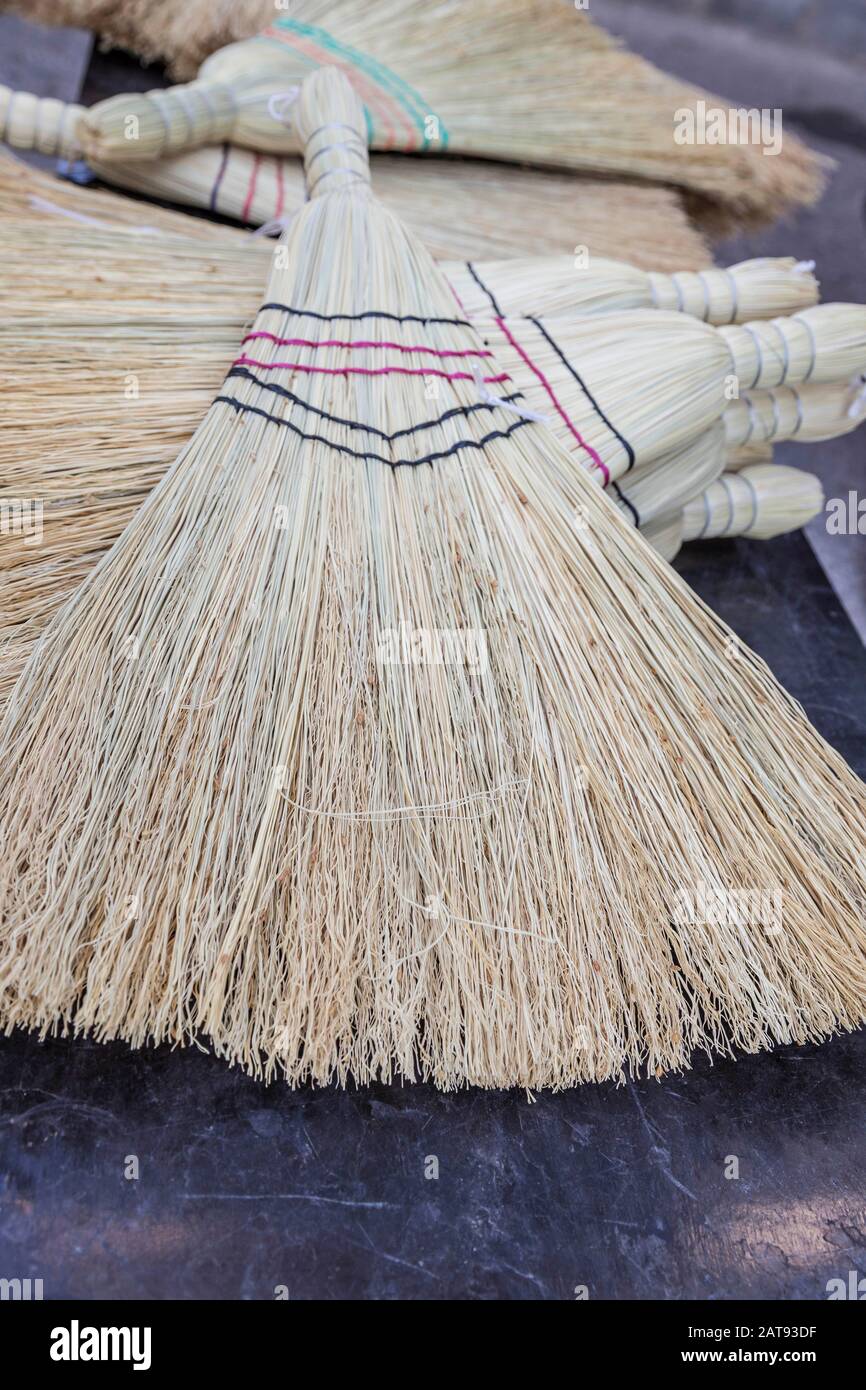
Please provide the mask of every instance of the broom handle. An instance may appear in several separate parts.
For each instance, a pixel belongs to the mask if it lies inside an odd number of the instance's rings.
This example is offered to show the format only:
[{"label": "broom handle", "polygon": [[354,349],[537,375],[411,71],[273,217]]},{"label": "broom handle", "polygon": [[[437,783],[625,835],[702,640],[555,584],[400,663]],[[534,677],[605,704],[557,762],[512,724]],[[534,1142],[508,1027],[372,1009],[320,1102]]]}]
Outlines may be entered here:
[{"label": "broom handle", "polygon": [[745,469],[740,472],[725,472],[701,494],[687,503],[682,512],[682,541],[708,540],[750,535],[760,524],[762,509],[766,508],[766,499],[762,499],[747,474],[749,470]]},{"label": "broom handle", "polygon": [[808,426],[808,406],[799,388],[787,387],[745,393],[729,403],[723,415],[726,439],[728,447],[740,447],[795,439]]},{"label": "broom handle", "polygon": [[370,173],[368,139],[363,107],[349,82],[337,68],[327,67],[318,69],[305,80],[291,114],[292,123],[302,150],[308,198],[313,199],[346,189],[363,194],[370,190]]},{"label": "broom handle", "polygon": [[41,98],[24,91],[15,91],[0,85],[0,140],[16,149],[39,152],[44,155],[74,160],[80,157],[81,151],[77,135],[78,122],[84,111],[83,107],[51,98]]},{"label": "broom handle", "polygon": [[[715,325],[732,325],[745,318],[759,317],[754,311],[747,313],[742,312],[742,301],[749,293],[749,276],[757,278],[752,262],[742,266],[670,273],[650,272],[648,276],[653,308],[680,312]],[[807,286],[814,283],[811,273],[811,262],[786,269],[780,268],[775,271],[781,285],[787,277],[800,276]],[[817,299],[817,286],[813,298]]]},{"label": "broom handle", "polygon": [[849,378],[866,365],[866,311],[860,305],[826,304],[810,308],[788,317],[754,321],[744,325],[719,327],[715,330],[725,341],[730,352],[733,375],[738,379],[740,390],[772,389],[783,386],[796,386],[810,382],[820,384]]},{"label": "broom handle", "polygon": [[866,415],[866,393],[859,382],[800,388],[789,386],[745,393],[728,404],[723,416],[727,445],[732,448],[800,439],[812,441],[840,437],[856,429]]},{"label": "broom handle", "polygon": [[767,539],[801,527],[821,511],[824,499],[821,483],[815,475],[775,464],[749,466],[738,472],[725,472],[702,494],[688,503],[682,511],[682,542],[742,536]]},{"label": "broom handle", "polygon": [[219,144],[231,140],[239,108],[235,93],[224,83],[206,79],[141,94],[121,94],[101,102],[85,114],[82,123],[82,139],[86,154],[96,159],[103,157],[116,161],[126,158],[157,159],[185,149],[211,144]]}]

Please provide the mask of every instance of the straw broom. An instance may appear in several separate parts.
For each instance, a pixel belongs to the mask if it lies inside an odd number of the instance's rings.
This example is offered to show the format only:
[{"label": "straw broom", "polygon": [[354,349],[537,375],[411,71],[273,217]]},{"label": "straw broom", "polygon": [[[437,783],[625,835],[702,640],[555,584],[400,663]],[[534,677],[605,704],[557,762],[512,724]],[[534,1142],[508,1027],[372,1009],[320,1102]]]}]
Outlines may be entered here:
[{"label": "straw broom", "polygon": [[717,326],[793,314],[818,303],[819,293],[813,263],[787,258],[765,258],[749,260],[724,269],[707,268],[670,274],[644,270],[625,262],[588,254],[584,257],[537,256],[461,264],[447,261],[442,265],[464,310],[472,317],[486,317],[497,304],[506,315],[554,317],[592,312],[649,308],[677,311]]},{"label": "straw broom", "polygon": [[[256,294],[268,251],[258,242],[244,242],[229,232],[225,259],[211,250],[203,261],[197,241],[163,241],[159,255],[143,261],[129,238],[110,238],[88,217],[72,245],[55,220],[28,222],[24,230],[10,217],[0,225],[0,250],[11,284],[6,308],[12,318],[19,309],[57,324],[58,310],[40,272],[33,281],[32,264],[65,258],[77,301],[108,301],[114,310],[134,286],[136,315],[151,311],[155,294],[168,295],[172,309],[183,307],[186,323],[204,312],[209,322],[198,324],[215,356],[213,382],[217,383],[224,359],[218,344],[231,338],[232,315],[215,318],[212,307],[217,278],[222,282],[218,303],[237,298],[236,325],[239,332]],[[721,319],[812,302],[818,288],[808,268],[790,261],[753,261],[727,270],[675,275],[644,274],[626,265],[594,258],[575,275],[571,263],[553,259],[445,267],[462,305],[476,311],[500,295],[511,312],[530,309],[533,301],[552,312],[565,312],[575,307],[599,309],[634,302],[676,303],[693,312]],[[676,454],[664,467],[636,471],[617,503],[640,526],[677,503],[677,486],[699,491],[722,469],[722,460],[698,470],[699,488],[689,481],[692,471]],[[160,431],[161,458],[167,462],[188,432],[205,399],[194,394],[188,405],[188,430],[173,429],[163,400],[153,402]],[[838,421],[828,418],[821,430],[810,429],[812,410],[808,402],[795,425],[812,438],[840,432]],[[138,216],[137,206],[102,196],[96,209],[111,216]],[[75,529],[63,525],[61,534],[74,536],[87,549],[86,509],[76,502]],[[96,428],[93,391],[93,358],[87,353],[88,416]],[[90,197],[70,188],[71,207],[55,209],[80,217],[75,205],[91,206]],[[80,334],[89,344],[105,324],[91,318]],[[62,403],[63,419],[48,426],[51,436],[68,425],[69,393]],[[53,371],[68,373],[70,348],[65,344]],[[733,403],[724,417],[730,438],[741,428],[732,422]],[[150,441],[154,433],[141,422],[135,436]],[[36,440],[36,452],[43,458],[51,440]],[[92,481],[79,476],[78,489],[90,493]],[[170,232],[177,225],[187,232],[182,218],[168,218]],[[174,284],[169,286],[165,267],[174,261]],[[17,178],[13,187],[23,208],[22,183]],[[47,181],[38,174],[30,179],[36,190]],[[749,404],[749,431],[754,429],[755,408]],[[151,398],[157,385],[148,381],[144,397]],[[29,335],[40,329],[37,321],[25,330]],[[28,492],[39,484],[34,478],[25,485]],[[814,396],[832,388],[811,388]],[[134,505],[144,494],[133,492]],[[747,449],[745,461],[755,461]]]},{"label": "straw broom", "polygon": [[[382,155],[375,162],[378,193],[438,257],[464,259],[485,256],[517,256],[531,249],[536,253],[573,252],[578,244],[592,255],[616,249],[625,259],[656,270],[702,270],[712,259],[706,244],[686,215],[680,196],[673,190],[641,184],[592,179],[472,161],[424,162]],[[200,148],[187,154],[144,163],[94,164],[94,171],[104,182],[151,197],[217,212],[260,227],[291,216],[304,202],[304,178],[300,159],[262,157],[234,146]],[[72,162],[82,158],[76,132],[84,108],[0,86],[0,137],[19,150],[37,150]]]},{"label": "straw broom", "polygon": [[[262,309],[257,325],[302,326],[316,342],[291,380],[306,405],[270,404],[251,383],[232,381],[131,525],[46,633],[11,699],[1,731],[10,771],[0,791],[3,938],[0,965],[5,1022],[143,1042],[208,1036],[220,1056],[290,1082],[425,1076],[440,1085],[553,1086],[685,1065],[696,1047],[722,1051],[814,1037],[861,1022],[866,971],[863,787],[754,656],[726,657],[729,632],[634,534],[540,425],[497,407],[483,408],[456,363],[485,350],[474,328],[455,320],[451,292],[427,255],[369,195],[361,108],[339,75],[321,70],[306,82],[294,116],[305,150],[312,200],[286,235],[286,266],[275,265],[266,295],[294,310]],[[784,906],[780,932],[690,920],[681,895],[699,883],[741,893],[778,887]],[[407,658],[400,641],[404,631],[464,636],[466,661]],[[424,349],[451,366],[435,410],[405,360]],[[331,347],[336,324],[410,349]]]},{"label": "straw broom", "polygon": [[[6,372],[24,372],[22,379],[6,376],[22,403],[22,428],[40,430],[47,419],[44,405],[35,415],[27,400],[29,373],[36,365],[71,384],[73,402],[63,401],[61,418],[46,426],[51,434],[27,441],[24,462],[42,455],[56,429],[67,433],[75,398],[86,392],[86,416],[95,431],[103,418],[105,430],[131,409],[124,383],[133,381],[144,411],[152,410],[150,423],[139,413],[137,435],[155,428],[162,439],[171,414],[159,383],[140,374],[169,365],[174,389],[193,390],[180,426],[187,433],[169,438],[170,447],[186,436],[209,387],[214,390],[230,357],[230,345],[246,321],[264,263],[264,252],[255,242],[236,258],[232,248],[226,258],[214,248],[190,261],[191,243],[163,237],[158,254],[141,259],[131,238],[105,227],[75,226],[75,237],[54,219],[26,221],[20,231],[13,217],[0,221],[0,248],[9,276],[5,337],[15,350]],[[828,437],[853,427],[862,414],[849,407],[849,389],[807,387],[782,393],[787,410],[781,410],[773,394],[757,392],[729,405],[724,416],[729,445],[747,443],[759,419],[761,437]],[[619,411],[610,380],[595,381],[592,398],[584,391],[581,350],[561,362],[569,377],[554,394],[545,375],[544,406],[555,400],[563,414],[591,410],[590,425],[612,432],[597,399]],[[692,414],[690,382],[673,406],[678,421],[680,441],[694,436],[712,421]],[[135,317],[138,358],[125,360],[120,374],[112,341],[131,316]],[[59,303],[40,266],[61,259],[69,267],[71,292]],[[634,363],[640,371],[656,375],[657,345],[651,341]],[[532,363],[519,358],[519,384],[534,390],[540,379]],[[668,441],[657,433],[639,444],[641,457],[652,460]],[[186,342],[193,326],[200,339],[196,354],[179,361],[177,343]],[[585,464],[593,457],[570,427],[564,438]],[[556,324],[557,348],[574,338],[574,323]],[[636,315],[630,322],[644,338],[653,316]],[[83,365],[84,381],[74,381],[69,375],[77,354]],[[855,357],[866,353],[866,338],[853,339]],[[99,339],[108,345],[106,367],[100,367]],[[551,332],[540,319],[532,323],[531,332]],[[105,404],[99,405],[100,372],[105,383]],[[783,330],[772,324],[767,330],[774,342]],[[512,325],[507,332],[523,334],[525,325]],[[828,307],[818,312],[838,317],[839,310]],[[214,298],[218,278],[227,288]],[[749,344],[757,341],[754,331],[746,328]],[[818,350],[819,377],[825,358]],[[30,343],[40,340],[33,360]],[[613,343],[619,349],[621,323]],[[783,331],[795,332],[796,320]],[[93,490],[81,480],[82,492]]]},{"label": "straw broom", "polygon": [[[679,313],[636,311],[544,320],[540,317],[473,321],[501,367],[503,393],[518,386],[532,411],[546,412],[552,432],[573,450],[576,444],[607,485],[712,426],[725,410],[727,397],[753,391],[846,381],[863,369],[866,340],[866,311],[861,306],[825,304],[786,318],[713,328]],[[268,376],[252,340],[235,365],[268,384]],[[787,423],[780,413],[771,439],[780,440],[802,431],[802,414],[793,409]]]},{"label": "straw broom", "polygon": [[[373,164],[383,202],[408,224],[435,256],[444,259],[572,253],[577,245],[588,247],[590,254],[616,254],[631,262],[656,270],[699,269],[711,261],[708,243],[692,223],[677,192],[665,187],[464,160],[420,161],[379,154]],[[288,217],[303,203],[303,171],[298,159],[259,156],[233,146],[203,148],[159,161],[121,165],[94,163],[93,170],[107,183],[186,206],[204,208],[258,227]]]},{"label": "straw broom", "polygon": [[[470,7],[448,0],[434,8],[414,0],[392,0],[359,8],[353,0],[296,0],[290,13],[275,17],[271,0],[261,0],[236,22],[244,41],[221,48],[225,24],[211,25],[211,4],[184,5],[184,43],[211,54],[187,88],[110,98],[91,110],[82,121],[82,138],[88,153],[101,160],[149,159],[191,146],[228,140],[260,150],[297,149],[297,137],[275,121],[273,100],[301,81],[312,65],[335,61],[353,81],[363,101],[373,148],[445,151],[675,183],[706,200],[726,223],[776,218],[787,209],[816,199],[821,185],[819,162],[789,133],[774,158],[764,158],[767,132],[738,129],[725,120],[719,143],[676,141],[676,113],[696,111],[701,101],[717,110],[718,100],[669,77],[628,51],[563,0],[478,0]],[[163,29],[158,19],[148,29],[152,37]]]},{"label": "straw broom", "polygon": [[[820,382],[848,375],[866,360],[866,312],[858,306],[819,306],[787,319],[714,330],[675,312],[605,314],[603,325],[585,315],[545,322],[541,317],[483,323],[487,344],[507,364],[507,378],[527,393],[532,410],[547,412],[568,447],[579,449],[607,481],[674,448],[710,427],[723,412],[735,381],[769,387],[781,382]],[[257,339],[251,338],[233,365],[234,376],[255,376],[268,391],[267,370],[255,354]],[[124,276],[111,276],[103,258],[99,262],[113,322],[117,322],[115,296],[124,297]],[[772,438],[783,438],[802,429],[801,406],[778,421]],[[42,333],[26,289],[22,309],[34,333]],[[625,394],[620,390],[621,366],[627,359],[635,373]],[[731,444],[747,442],[748,421],[732,432]],[[101,233],[88,229],[80,244],[97,245]],[[210,288],[200,275],[191,288],[205,284],[205,314],[209,313]],[[7,325],[16,333],[14,299],[8,306]],[[158,279],[166,274],[163,260],[153,260]],[[663,357],[667,369],[659,380],[658,363]],[[591,354],[591,371],[584,373],[583,360]],[[58,315],[52,311],[50,333]]]},{"label": "straw broom", "polygon": [[808,472],[778,464],[760,464],[747,467],[736,473],[724,473],[702,496],[689,502],[683,509],[683,540],[723,538],[729,536],[750,536],[756,539],[770,539],[805,525],[823,510],[824,492],[819,478]]},{"label": "straw broom", "polygon": [[742,394],[740,398],[732,400],[725,412],[724,420],[728,447],[732,450],[766,449],[775,440],[788,439],[811,443],[840,437],[854,431],[866,416],[866,381],[859,372],[850,379],[804,387],[785,387]]},{"label": "straw broom", "polygon": [[[0,251],[7,274],[7,335],[13,340],[15,360],[27,371],[28,341],[38,334],[40,363],[66,379],[82,341],[88,381],[73,388],[87,391],[87,414],[97,426],[95,334],[103,335],[131,315],[153,334],[153,366],[160,365],[167,346],[196,327],[202,341],[191,364],[195,389],[210,381],[215,389],[228,356],[228,343],[242,330],[263,281],[269,251],[258,241],[196,223],[196,238],[173,236],[175,229],[190,230],[185,218],[157,211],[163,240],[151,255],[141,256],[136,239],[110,224],[141,217],[140,206],[109,195],[91,195],[74,188],[62,188],[63,203],[54,208],[41,194],[56,187],[42,175],[0,162],[0,187],[12,208],[0,222]],[[792,304],[811,300],[818,291],[813,276],[784,261],[749,262],[727,271],[706,271],[698,277],[646,275],[630,267],[593,259],[588,267],[570,275],[576,289],[569,299],[555,292],[557,261],[539,261],[535,277],[527,260],[518,265],[513,303],[507,298],[507,308],[524,309],[533,289],[557,311],[571,304],[599,308],[648,293],[658,301],[673,298],[698,310],[698,298],[689,288],[700,281],[702,298],[720,318],[752,308],[768,311],[786,298]],[[490,285],[503,297],[511,294],[503,268],[478,263],[470,268],[448,265],[449,277],[465,293],[467,275],[479,295],[475,305],[496,301]],[[69,269],[69,285],[61,303],[41,266],[63,260]],[[122,397],[113,363],[106,380],[111,420]],[[169,417],[162,391],[154,407],[158,430]],[[198,227],[212,233],[205,257],[200,250]],[[26,446],[36,456],[51,444],[43,437]],[[187,411],[190,422],[205,398],[194,396]],[[171,360],[171,381],[178,384],[183,368]],[[63,402],[63,419],[51,424],[51,434],[66,421],[70,402]],[[51,336],[63,324],[53,363]],[[148,381],[143,398],[153,400],[154,383]],[[145,426],[144,416],[138,415],[137,436]],[[22,418],[29,423],[32,414],[25,404]],[[80,211],[85,207],[97,212],[97,219]],[[202,354],[211,356],[210,377]],[[73,219],[72,226],[64,225],[63,212]],[[128,361],[124,378],[135,376]],[[29,209],[30,202],[41,210],[35,217]],[[169,447],[182,441],[176,436],[169,439]]]},{"label": "straw broom", "polygon": [[[5,439],[5,495],[9,503],[28,498],[44,509],[44,534],[35,564],[30,534],[5,538],[0,563],[6,575],[7,635],[27,623],[27,641],[33,637],[35,620],[43,621],[119,533],[186,439],[217,388],[254,298],[266,252],[258,242],[248,243],[229,233],[227,260],[211,246],[203,256],[195,242],[163,236],[157,253],[141,259],[134,240],[106,224],[66,226],[62,218],[43,215],[18,223],[13,214],[0,220],[0,251],[8,276],[4,386],[12,400]],[[701,455],[701,439],[694,468],[688,448],[634,470],[612,492],[624,514],[640,527],[704,488],[724,466],[721,450]],[[65,263],[71,292],[59,301],[41,266]],[[810,398],[828,388],[806,387],[797,428],[812,437]],[[30,402],[36,372],[54,381],[51,401]],[[96,201],[101,213],[128,212],[128,204],[110,197]],[[591,456],[570,436],[568,442],[583,467]],[[849,427],[846,396],[839,399],[840,429]],[[126,344],[121,364],[116,345],[121,332]],[[833,434],[821,406],[822,434]],[[184,220],[164,214],[170,226]],[[119,448],[117,434],[131,441]],[[196,257],[180,254],[191,245]]]},{"label": "straw broom", "polygon": [[[113,540],[160,477],[217,390],[255,294],[256,276],[247,285],[211,247],[192,262],[176,251],[185,244],[163,236],[158,253],[144,259],[136,281],[134,260],[108,254],[117,240],[125,253],[135,249],[127,233],[76,224],[71,242],[62,219],[41,219],[4,243],[3,230],[17,223],[0,218],[0,252],[10,278],[0,342],[6,343],[2,381],[10,401],[4,445],[5,500],[31,499],[44,509],[44,536],[34,568],[31,536],[6,537],[0,558],[8,579],[23,565],[13,592],[6,584],[11,617],[20,602],[28,619],[70,588],[62,566],[69,561],[75,583],[80,577],[79,556],[86,555],[88,564]],[[724,467],[724,437],[694,470],[689,452],[692,436],[682,428],[686,441],[670,458],[657,457],[657,437],[639,445],[648,462],[634,465],[610,491],[637,526],[702,490]],[[795,428],[805,437],[832,434],[821,386],[802,388]],[[64,262],[73,291],[59,302],[40,266]],[[579,434],[565,437],[578,465],[593,468],[596,480],[610,482]],[[847,390],[835,393],[839,431],[850,427]],[[49,375],[53,385],[51,399],[32,399],[33,385]],[[820,431],[811,429],[811,396],[818,396]],[[734,402],[723,415],[726,435],[735,439],[739,428],[727,426]],[[231,276],[224,293],[215,293],[217,276]],[[257,244],[255,254],[237,259],[244,266],[261,260]],[[657,359],[645,355],[642,370]],[[600,399],[610,400],[610,381]],[[570,411],[576,405],[563,394]]]}]

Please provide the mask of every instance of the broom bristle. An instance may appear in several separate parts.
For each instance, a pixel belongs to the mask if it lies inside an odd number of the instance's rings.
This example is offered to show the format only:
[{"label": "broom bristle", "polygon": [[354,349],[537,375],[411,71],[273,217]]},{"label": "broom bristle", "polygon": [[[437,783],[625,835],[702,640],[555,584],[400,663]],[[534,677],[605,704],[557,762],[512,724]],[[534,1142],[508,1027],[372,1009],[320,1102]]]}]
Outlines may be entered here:
[{"label": "broom bristle", "polygon": [[724,269],[709,269],[664,274],[587,253],[584,257],[528,257],[463,265],[446,262],[443,267],[464,308],[471,316],[486,316],[492,311],[512,315],[543,316],[649,308],[677,311],[718,326],[792,314],[817,304],[820,290],[811,266],[790,258],[750,260]]},{"label": "broom bristle", "polygon": [[[361,109],[339,74],[321,70],[306,82],[295,115],[306,149],[312,200],[286,236],[286,263],[272,279],[256,332],[291,339],[297,367],[277,378],[301,405],[231,378],[188,446],[83,588],[52,624],[14,692],[1,733],[9,771],[0,790],[1,977],[5,1026],[69,1027],[136,1043],[208,1035],[218,1053],[259,1073],[316,1081],[426,1076],[440,1085],[554,1086],[686,1064],[695,1048],[728,1050],[817,1037],[864,1017],[864,789],[750,652],[730,658],[730,633],[650,551],[539,425],[478,401],[466,363],[476,359],[494,385],[499,372],[428,256],[367,193]],[[699,893],[781,895],[780,925],[693,910]],[[329,149],[332,122],[351,127],[350,149]],[[287,346],[264,337],[259,350],[276,362]],[[424,395],[431,369],[443,384],[438,402]]]},{"label": "broom bristle", "polygon": [[683,447],[631,471],[620,485],[614,484],[608,491],[624,516],[643,531],[658,516],[680,510],[690,501],[702,495],[726,468],[726,445],[723,425],[718,422],[714,427],[690,441]]}]

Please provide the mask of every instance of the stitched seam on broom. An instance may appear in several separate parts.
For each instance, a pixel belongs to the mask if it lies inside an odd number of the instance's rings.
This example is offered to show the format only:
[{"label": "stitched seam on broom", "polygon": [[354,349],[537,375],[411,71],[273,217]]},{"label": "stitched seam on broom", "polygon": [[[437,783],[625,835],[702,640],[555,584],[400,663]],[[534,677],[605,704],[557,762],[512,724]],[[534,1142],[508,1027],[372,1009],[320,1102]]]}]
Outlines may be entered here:
[{"label": "stitched seam on broom", "polygon": [[351,82],[362,101],[367,130],[368,144],[372,144],[375,132],[371,111],[379,116],[386,136],[382,145],[385,150],[406,147],[405,136],[402,146],[398,140],[397,133],[388,116],[389,104],[397,117],[397,124],[408,130],[408,147],[412,149],[417,142],[416,131],[397,101],[385,90],[380,90],[371,74],[365,75],[360,65],[337,59],[324,45],[317,45],[299,35],[292,36],[276,33],[272,26],[258,37],[263,41],[288,47],[314,67],[331,65],[338,67]]},{"label": "stitched seam on broom", "polygon": [[217,211],[217,197],[227,168],[230,152],[230,147],[228,143],[224,143],[222,147],[222,155],[220,163],[210,195],[209,200],[209,206],[211,211]]},{"label": "stitched seam on broom", "polygon": [[[347,366],[339,368],[327,368],[287,361],[266,362],[243,355],[234,361],[231,367],[248,366],[263,370],[283,369],[311,374],[334,376],[363,375],[372,377],[389,375],[434,376],[453,381],[458,380],[474,381],[473,374],[462,372],[449,373],[430,366],[414,368],[391,365],[380,368],[371,368]],[[513,380],[508,374],[503,373],[496,376],[480,378],[487,385],[498,384]]]},{"label": "stitched seam on broom", "polygon": [[277,220],[283,215],[285,197],[284,188],[283,167],[281,159],[276,157],[273,159],[277,191],[277,200],[274,211],[274,219]]},{"label": "stitched seam on broom", "polygon": [[247,192],[242,212],[242,221],[248,221],[250,211],[255,194],[256,187],[261,160],[261,155],[255,152],[252,164],[250,178]]},{"label": "stitched seam on broom", "polygon": [[415,467],[448,458],[461,451],[468,449],[483,450],[487,444],[496,440],[507,438],[518,429],[532,422],[518,419],[505,429],[491,431],[479,440],[468,440],[458,441],[445,450],[433,452],[425,456],[412,459],[390,459],[370,451],[353,450],[350,446],[337,444],[323,436],[306,432],[289,420],[276,416],[262,408],[251,404],[244,404],[232,396],[218,395],[213,403],[227,403],[238,413],[253,413],[277,425],[287,428],[304,441],[319,443],[337,452],[359,460],[378,462],[394,468],[406,466]]},{"label": "stitched seam on broom", "polygon": [[[472,414],[484,410],[492,411],[502,407],[486,402],[478,402],[468,406],[457,406],[449,409],[439,417],[389,433],[381,430],[374,426],[336,416],[304,400],[279,384],[263,381],[246,367],[237,367],[229,370],[225,379],[238,378],[248,380],[263,390],[279,395],[306,411],[337,425],[374,435],[389,443],[438,426],[453,418],[460,417],[469,418]],[[501,398],[503,402],[510,403],[524,398],[522,392],[514,392]]]},{"label": "stitched seam on broom", "polygon": [[280,337],[266,330],[256,330],[246,335],[242,340],[242,344],[257,339],[265,339],[278,346],[297,346],[313,349],[325,347],[349,350],[362,349],[387,349],[409,354],[429,353],[440,358],[468,358],[472,357],[488,359],[493,356],[492,351],[481,349],[446,350],[425,346],[404,345],[391,341],[373,341],[315,340]]},{"label": "stitched seam on broom", "polygon": [[[289,32],[302,35],[317,43],[328,52],[339,54],[368,74],[372,80],[396,101],[402,101],[407,111],[416,122],[423,140],[423,147],[427,148],[430,142],[425,130],[425,116],[432,114],[423,96],[398,73],[373,56],[339,41],[325,29],[283,17],[275,21],[273,28],[281,32],[282,39]],[[448,143],[448,133],[442,120],[437,116],[440,148],[445,149]]]},{"label": "stitched seam on broom", "polygon": [[465,319],[433,317],[424,317],[416,315],[398,315],[385,311],[367,311],[356,314],[324,314],[314,311],[300,309],[278,302],[271,301],[261,305],[260,313],[266,310],[278,311],[290,316],[311,317],[323,322],[348,321],[361,321],[368,318],[380,318],[399,323],[416,323],[422,325],[432,324],[472,328],[473,324]]},{"label": "stitched seam on broom", "polygon": [[638,529],[641,523],[638,510],[631,500],[621,489],[615,480],[611,482],[610,486],[620,502],[630,511],[634,519],[635,525]]},{"label": "stitched seam on broom", "polygon": [[573,436],[603,474],[605,487],[610,483],[610,472],[594,448],[586,443],[557,398],[548,380],[513,336],[502,317],[498,316],[495,321],[513,348],[536,376],[548,395],[551,401]]},{"label": "stitched seam on broom", "polygon": [[494,313],[497,318],[503,318],[502,311],[494,295],[482,281],[471,262],[467,260],[466,267],[471,276],[490,302]]},{"label": "stitched seam on broom", "polygon": [[635,452],[631,445],[613,424],[598,403],[578,372],[539,320],[531,316],[527,316],[557,354],[580,387],[591,406],[602,421],[613,434],[625,450],[628,460],[627,471],[631,470],[635,463]]}]

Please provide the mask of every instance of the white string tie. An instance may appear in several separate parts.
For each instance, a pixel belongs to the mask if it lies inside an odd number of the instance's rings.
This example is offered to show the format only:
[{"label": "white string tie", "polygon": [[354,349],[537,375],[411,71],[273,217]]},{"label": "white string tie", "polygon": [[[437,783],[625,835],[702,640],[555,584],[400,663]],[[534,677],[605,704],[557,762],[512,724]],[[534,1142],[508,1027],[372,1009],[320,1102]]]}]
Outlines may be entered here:
[{"label": "white string tie", "polygon": [[514,402],[506,400],[492,392],[489,386],[484,380],[481,366],[476,362],[473,366],[473,376],[482,402],[486,405],[504,410],[513,413],[526,420],[548,425],[550,421],[548,416],[522,407]]},{"label": "white string tie", "polygon": [[37,195],[30,195],[30,205],[36,211],[49,214],[62,216],[81,224],[114,232],[120,230],[132,233],[152,235],[161,235],[159,229],[154,227],[145,225],[131,226],[122,226],[89,216],[78,211],[64,207]]},{"label": "white string tie", "polygon": [[857,420],[866,412],[866,377],[856,378],[852,385],[858,387],[852,400],[847,413],[849,418]]},{"label": "white string tie", "polygon": [[251,234],[255,237],[263,236],[266,237],[274,237],[279,236],[287,230],[294,220],[298,213],[294,213],[289,215],[267,221],[255,229]]},{"label": "white string tie", "polygon": [[291,109],[297,100],[300,90],[299,86],[294,86],[283,91],[273,93],[269,96],[267,106],[268,115],[274,120],[290,128],[291,124]]}]

